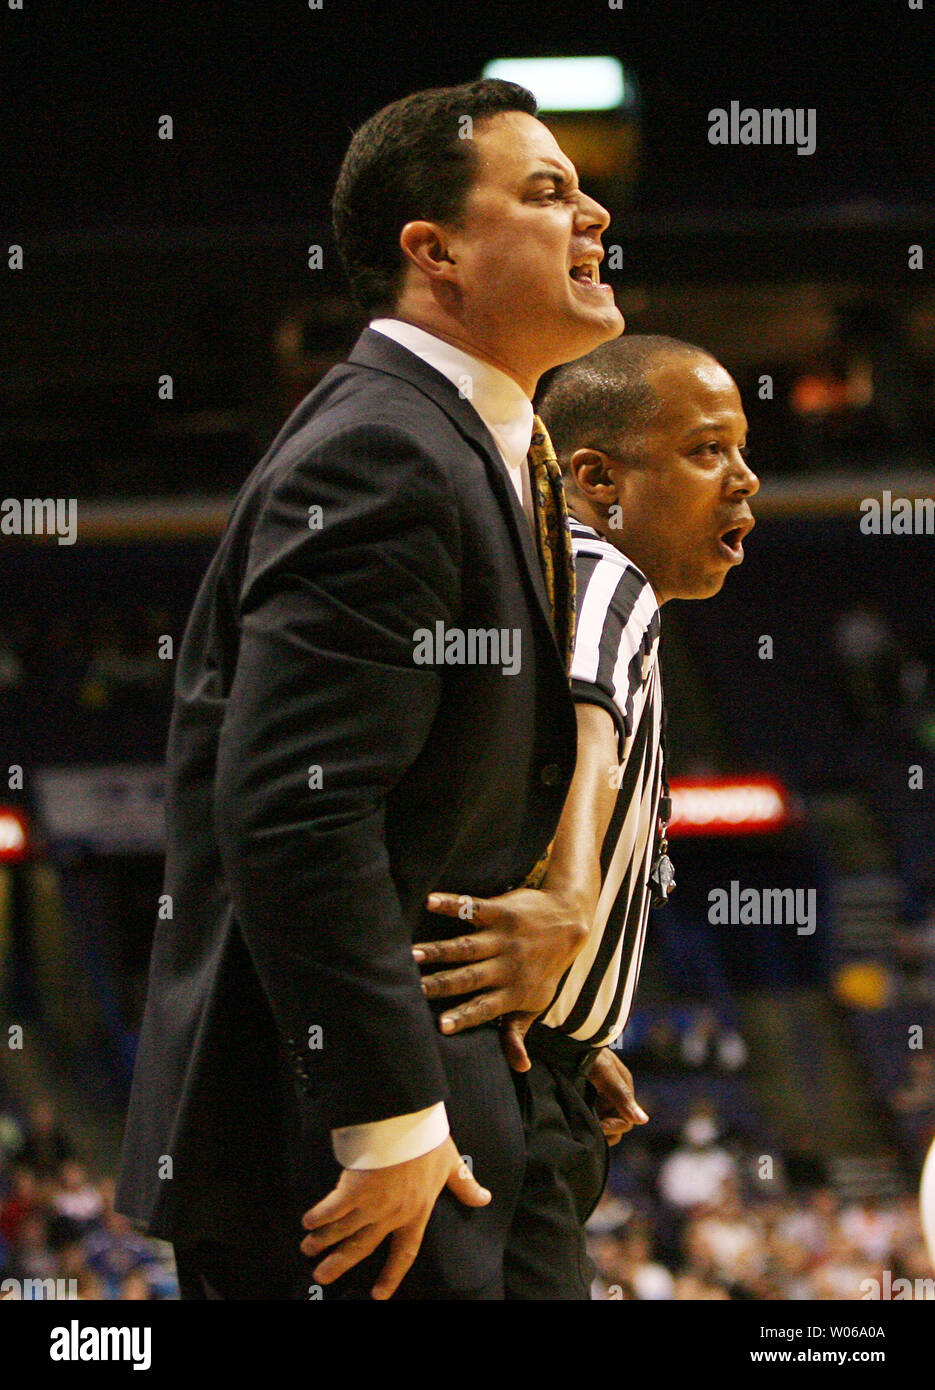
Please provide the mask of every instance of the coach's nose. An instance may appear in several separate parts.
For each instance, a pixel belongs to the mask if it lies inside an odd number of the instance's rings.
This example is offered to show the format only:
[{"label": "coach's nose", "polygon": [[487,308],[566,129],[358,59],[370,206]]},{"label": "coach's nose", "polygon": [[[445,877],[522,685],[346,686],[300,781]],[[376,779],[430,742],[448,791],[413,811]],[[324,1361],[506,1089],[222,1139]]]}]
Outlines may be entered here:
[{"label": "coach's nose", "polygon": [[599,236],[608,229],[611,219],[610,213],[599,203],[581,190],[579,194],[576,224],[579,228],[589,231],[593,228],[597,230]]}]

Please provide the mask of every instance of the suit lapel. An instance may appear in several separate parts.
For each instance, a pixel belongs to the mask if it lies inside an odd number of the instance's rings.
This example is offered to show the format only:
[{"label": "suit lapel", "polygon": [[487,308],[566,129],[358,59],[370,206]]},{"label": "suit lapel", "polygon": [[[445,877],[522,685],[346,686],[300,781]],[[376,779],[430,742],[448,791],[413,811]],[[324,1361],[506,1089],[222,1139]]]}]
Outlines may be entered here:
[{"label": "suit lapel", "polygon": [[535,540],[512,481],[496,443],[475,409],[443,375],[393,340],[366,328],[348,358],[349,362],[382,371],[407,381],[428,396],[470,440],[483,458],[491,488],[506,518],[509,532],[523,572],[545,620],[548,631],[552,632],[551,611]]}]

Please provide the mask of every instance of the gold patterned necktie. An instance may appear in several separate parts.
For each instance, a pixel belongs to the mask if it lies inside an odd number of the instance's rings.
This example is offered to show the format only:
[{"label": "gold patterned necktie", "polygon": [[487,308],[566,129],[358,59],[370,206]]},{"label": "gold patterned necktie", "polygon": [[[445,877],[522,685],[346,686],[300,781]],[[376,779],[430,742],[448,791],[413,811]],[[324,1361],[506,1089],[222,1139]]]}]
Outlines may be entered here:
[{"label": "gold patterned necktie", "polygon": [[[538,549],[544,575],[554,631],[567,673],[570,669],[574,641],[576,592],[573,553],[561,469],[543,421],[534,414],[532,438],[527,458],[530,470]],[[552,843],[524,881],[524,887],[539,888],[547,871],[552,848]]]},{"label": "gold patterned necktie", "polygon": [[543,569],[555,636],[567,671],[570,667],[575,625],[575,574],[567,507],[560,465],[543,422],[538,415],[534,415],[531,443],[527,458],[530,468],[539,555]]}]

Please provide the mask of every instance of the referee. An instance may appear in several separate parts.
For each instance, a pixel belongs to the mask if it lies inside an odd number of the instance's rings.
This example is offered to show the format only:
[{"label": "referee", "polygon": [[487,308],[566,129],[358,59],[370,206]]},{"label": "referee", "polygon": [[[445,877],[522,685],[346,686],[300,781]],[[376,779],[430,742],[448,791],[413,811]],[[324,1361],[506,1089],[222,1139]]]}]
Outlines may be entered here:
[{"label": "referee", "polygon": [[591,930],[574,960],[556,979],[523,977],[532,927],[524,923],[528,890],[473,904],[474,935],[418,946],[426,965],[462,965],[423,977],[428,997],[473,996],[446,1012],[457,1031],[478,1021],[478,999],[497,1002],[493,1014],[510,1014],[504,1042],[513,1063],[526,1132],[527,1169],[507,1262],[508,1298],[587,1298],[591,1274],[582,1230],[607,1181],[607,1146],[646,1117],[634,1098],[632,1076],[610,1047],[625,1027],[637,985],[650,905],[663,903],[673,884],[665,839],[667,808],[662,689],[658,661],[661,606],[671,598],[700,599],[719,593],[729,570],[743,560],[743,539],[754,524],[749,502],[760,484],[746,462],[747,424],[736,383],[706,351],[674,338],[629,335],[557,370],[538,405],[564,474],[577,581],[576,635],[570,676],[578,716],[578,758],[543,888],[583,904]]}]

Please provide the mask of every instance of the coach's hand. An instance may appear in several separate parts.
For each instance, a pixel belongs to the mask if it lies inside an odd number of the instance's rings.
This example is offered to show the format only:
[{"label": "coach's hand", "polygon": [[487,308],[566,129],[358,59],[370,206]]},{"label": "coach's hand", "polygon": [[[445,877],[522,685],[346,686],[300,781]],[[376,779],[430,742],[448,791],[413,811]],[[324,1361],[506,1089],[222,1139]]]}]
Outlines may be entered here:
[{"label": "coach's hand", "polygon": [[571,893],[523,888],[489,899],[434,892],[427,898],[428,909],[452,917],[462,917],[478,929],[452,939],[415,944],[412,955],[423,966],[451,965],[457,967],[423,975],[423,990],[429,999],[470,996],[440,1017],[440,1028],[449,1035],[509,1015],[503,1034],[504,1050],[512,1067],[528,1071],[529,1061],[522,1038],[531,1021],[549,1007],[561,979],[588,937],[587,914],[580,899]]},{"label": "coach's hand", "polygon": [[389,1254],[371,1294],[376,1299],[390,1299],[414,1261],[420,1248],[423,1234],[439,1193],[446,1185],[465,1206],[482,1207],[491,1201],[491,1193],[476,1181],[449,1135],[444,1142],[421,1157],[374,1170],[344,1170],[334,1190],[302,1217],[302,1224],[310,1233],[301,1243],[302,1252],[311,1257],[329,1248],[329,1253],[314,1269],[314,1279],[321,1284],[332,1283],[373,1252],[387,1236],[391,1236]]},{"label": "coach's hand", "polygon": [[612,1050],[605,1047],[598,1054],[588,1073],[588,1079],[598,1093],[595,1108],[608,1144],[614,1146],[633,1126],[647,1123],[649,1117],[636,1100],[632,1074]]}]

